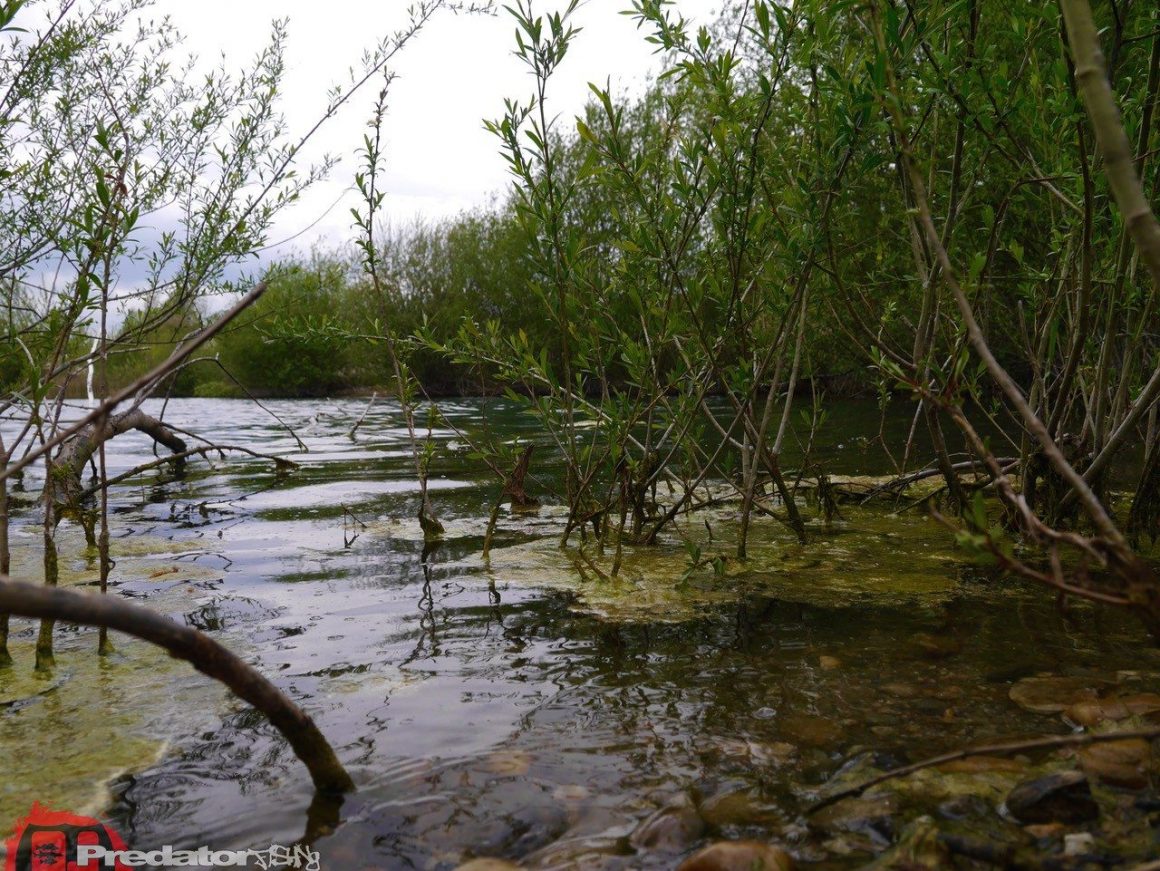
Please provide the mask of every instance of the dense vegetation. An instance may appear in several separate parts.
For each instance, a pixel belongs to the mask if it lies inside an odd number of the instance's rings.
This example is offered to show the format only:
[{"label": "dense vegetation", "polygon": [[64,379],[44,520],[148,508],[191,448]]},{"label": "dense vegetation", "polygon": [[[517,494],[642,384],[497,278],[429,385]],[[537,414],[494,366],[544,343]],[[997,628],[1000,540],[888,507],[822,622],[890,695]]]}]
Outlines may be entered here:
[{"label": "dense vegetation", "polygon": [[[596,86],[584,117],[566,124],[551,113],[551,78],[577,34],[566,12],[540,19],[522,5],[516,9],[518,52],[534,75],[535,91],[490,124],[514,176],[513,190],[495,209],[376,234],[365,216],[358,251],[277,267],[267,297],[217,342],[223,370],[201,374],[193,391],[293,395],[358,389],[482,392],[511,387],[528,397],[568,463],[567,500],[575,530],[593,520],[598,540],[652,542],[706,480],[734,480],[743,518],[737,554],[744,557],[750,512],[775,510],[760,495],[768,477],[790,527],[804,539],[804,525],[778,463],[788,431],[818,422],[820,398],[837,387],[912,396],[935,455],[913,458],[911,443],[881,445],[901,473],[930,458],[945,481],[945,504],[968,520],[962,541],[1021,573],[1074,593],[1139,606],[1156,579],[1134,556],[1103,504],[1111,470],[1128,466],[1134,483],[1125,518],[1133,542],[1154,538],[1160,521],[1156,356],[1158,230],[1147,203],[1157,190],[1155,114],[1160,77],[1156,13],[1138,2],[1097,9],[1105,62],[1083,8],[1030,6],[1012,8],[979,2],[743,4],[694,34],[671,4],[640,0],[631,13],[666,59],[665,72],[642,96],[626,101]],[[1021,561],[978,503],[974,471],[983,469],[1007,505],[1002,526],[1048,548],[1077,547],[1081,565],[1070,580]],[[497,471],[515,460],[511,450],[479,445]],[[946,428],[961,431],[970,456],[952,456]],[[656,484],[680,482],[672,501],[656,504]],[[1089,559],[1112,569],[1112,580],[1088,578]],[[816,400],[801,418],[792,408],[801,393]],[[363,185],[372,216],[383,193]],[[730,413],[709,412],[708,397],[724,398]],[[1003,434],[994,446],[979,436],[981,426]],[[597,422],[595,433],[580,434],[581,418]],[[1072,538],[1067,528],[1091,531],[1095,538]]]},{"label": "dense vegetation", "polygon": [[[745,561],[755,514],[773,515],[804,545],[811,537],[799,488],[811,485],[827,515],[836,497],[825,470],[809,460],[793,471],[781,466],[787,438],[809,445],[834,385],[908,399],[932,451],[916,457],[914,438],[880,444],[899,476],[873,493],[891,500],[917,470],[940,480],[927,502],[967,549],[1064,597],[1075,596],[1131,610],[1160,639],[1160,578],[1141,550],[1160,533],[1160,224],[1156,222],[1160,12],[1142,0],[1025,5],[963,0],[753,0],[728,11],[715,26],[692,31],[671,2],[635,0],[629,13],[664,57],[665,71],[643,95],[626,100],[596,85],[583,117],[567,123],[552,112],[553,77],[579,34],[570,21],[579,0],[544,18],[518,2],[516,50],[535,83],[488,124],[512,172],[513,188],[498,206],[432,224],[383,226],[380,135],[391,78],[387,63],[443,2],[421,4],[409,29],[386,40],[320,113],[327,118],[368,82],[381,82],[354,182],[362,197],[351,248],[279,264],[223,316],[217,297],[238,290],[225,277],[261,248],[277,213],[331,167],[292,171],[304,139],[290,137],[277,111],[283,33],[279,27],[251,69],[189,85],[172,60],[177,37],[164,25],[134,31],[138,0],[80,16],[66,0],[35,36],[6,43],[0,62],[10,86],[0,98],[0,266],[7,342],[0,348],[3,411],[15,423],[15,439],[0,445],[0,482],[43,461],[44,581],[57,583],[56,529],[64,516],[80,520],[100,552],[103,589],[109,572],[104,442],[134,428],[172,452],[142,464],[139,473],[229,447],[197,446],[139,409],[145,397],[167,393],[301,396],[387,389],[399,401],[422,494],[419,520],[430,547],[443,531],[426,489],[439,413],[421,393],[506,391],[526,403],[563,462],[561,547],[574,549],[581,572],[617,577],[626,547],[654,547],[684,511],[731,502],[738,510],[728,558]],[[522,444],[476,442],[472,454],[495,475],[499,501],[521,500],[530,455]],[[65,412],[91,370],[104,401],[72,422]],[[9,572],[7,491],[0,487],[0,575]],[[44,621],[37,666],[52,667],[52,619]],[[23,2],[0,3],[0,28],[10,28]],[[110,326],[112,303],[132,303],[124,324]],[[694,571],[722,561],[690,548]],[[176,217],[156,239],[145,220]],[[1117,503],[1112,472],[1128,483]]]}]

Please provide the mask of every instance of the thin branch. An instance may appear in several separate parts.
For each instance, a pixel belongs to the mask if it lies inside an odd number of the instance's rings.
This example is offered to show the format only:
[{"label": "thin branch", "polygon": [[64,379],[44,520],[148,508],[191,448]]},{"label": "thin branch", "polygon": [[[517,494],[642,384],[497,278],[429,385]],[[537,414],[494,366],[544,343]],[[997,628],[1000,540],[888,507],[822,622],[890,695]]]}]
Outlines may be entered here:
[{"label": "thin branch", "polygon": [[829,795],[810,806],[806,813],[812,813],[846,798],[859,795],[872,787],[893,779],[904,777],[924,769],[975,756],[985,755],[1004,756],[1031,751],[1088,745],[1098,743],[1138,738],[1151,740],[1160,737],[1160,726],[1145,729],[1097,734],[1075,734],[980,746],[953,751],[885,772],[859,784],[839,791]]},{"label": "thin branch", "polygon": [[354,784],[324,736],[309,716],[264,676],[208,635],[143,607],[114,598],[14,581],[0,575],[0,612],[31,618],[45,618],[113,629],[129,634],[163,648],[173,656],[189,662],[198,670],[224,684],[236,695],[263,713],[288,742],[309,771],[316,789],[321,792],[340,793],[354,791]]}]

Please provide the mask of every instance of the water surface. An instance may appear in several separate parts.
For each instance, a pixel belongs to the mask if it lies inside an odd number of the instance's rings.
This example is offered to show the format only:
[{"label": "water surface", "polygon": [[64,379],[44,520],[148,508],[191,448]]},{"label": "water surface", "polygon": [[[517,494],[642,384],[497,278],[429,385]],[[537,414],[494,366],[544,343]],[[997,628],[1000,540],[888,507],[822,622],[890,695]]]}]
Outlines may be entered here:
[{"label": "water surface", "polygon": [[[96,662],[94,632],[62,629],[56,680],[29,685],[32,624],[17,621],[15,673],[0,677],[0,728],[10,768],[0,799],[5,821],[23,813],[33,799],[101,805],[92,781],[119,768],[107,813],[134,847],[262,848],[310,834],[328,867],[449,868],[474,855],[503,856],[536,867],[671,868],[678,853],[634,850],[630,834],[655,810],[685,800],[721,808],[701,838],[750,836],[778,841],[820,867],[857,867],[867,854],[842,855],[827,837],[807,831],[800,816],[819,786],[850,758],[871,750],[882,764],[914,760],[961,744],[1067,729],[1061,721],[1024,712],[1007,699],[1012,682],[1037,672],[1112,674],[1147,684],[1160,664],[1131,620],[1080,604],[1061,615],[1050,597],[975,567],[953,550],[947,532],[920,514],[848,507],[828,526],[808,508],[812,541],[804,547],[772,520],[755,523],[750,563],[729,562],[723,578],[706,569],[679,583],[688,560],[680,538],[693,538],[708,552],[732,552],[733,508],[686,521],[656,550],[628,554],[622,580],[583,579],[556,545],[562,512],[552,499],[558,469],[534,419],[509,402],[487,402],[487,426],[504,438],[538,443],[530,490],[546,502],[537,513],[502,515],[491,562],[479,558],[486,520],[499,489],[452,427],[437,430],[431,497],[448,530],[443,544],[425,557],[417,523],[418,491],[397,406],[376,402],[353,441],[347,434],[366,401],[271,402],[269,412],[243,401],[177,400],[165,407],[166,420],[214,441],[292,458],[301,468],[279,476],[269,462],[244,456],[193,462],[182,481],[155,472],[113,492],[114,588],[219,636],[307,708],[335,745],[360,788],[339,807],[315,805],[303,770],[266,722],[191,670],[126,639],[112,662]],[[834,474],[881,474],[890,468],[872,440],[879,426],[871,404],[833,407],[816,456]],[[14,532],[17,576],[36,578],[37,537],[31,505],[24,504]],[[90,582],[96,568],[75,527],[60,532],[65,582]],[[110,444],[110,473],[131,469],[153,450],[145,438],[130,434]],[[445,403],[448,421],[470,436],[484,426],[482,400]],[[905,436],[909,415],[890,417],[890,437]],[[39,484],[31,472],[17,497],[29,503]]]}]

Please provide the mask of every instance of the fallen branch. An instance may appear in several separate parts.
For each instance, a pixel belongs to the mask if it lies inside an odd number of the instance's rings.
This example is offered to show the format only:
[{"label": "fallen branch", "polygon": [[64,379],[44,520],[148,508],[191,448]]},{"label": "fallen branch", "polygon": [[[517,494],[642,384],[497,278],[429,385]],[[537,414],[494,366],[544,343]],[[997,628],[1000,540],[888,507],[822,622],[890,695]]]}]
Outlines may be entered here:
[{"label": "fallen branch", "polygon": [[263,280],[213,323],[203,329],[174,350],[168,358],[130,384],[106,398],[91,411],[74,423],[43,442],[40,446],[27,451],[21,459],[0,471],[0,478],[11,478],[41,457],[89,425],[107,418],[112,410],[131,397],[138,396],[142,399],[165,377],[187,358],[211,339],[239,314],[255,302],[266,290],[267,284]]},{"label": "fallen branch", "polygon": [[967,748],[943,754],[885,772],[855,786],[840,790],[816,802],[807,809],[808,815],[848,797],[858,796],[872,787],[893,779],[904,777],[924,769],[975,756],[1006,756],[1023,752],[1093,744],[1128,739],[1155,739],[1160,737],[1160,726],[1152,728],[1099,734],[1073,734]]},{"label": "fallen branch", "polygon": [[0,575],[0,612],[26,617],[65,621],[121,631],[163,648],[173,656],[191,663],[196,669],[224,684],[237,696],[261,712],[282,735],[308,770],[315,787],[320,792],[341,793],[354,790],[354,784],[325,737],[308,715],[259,672],[209,636],[143,607],[110,597],[13,581]]},{"label": "fallen branch", "polygon": [[[863,501],[867,501],[879,495],[892,491],[900,491],[913,484],[928,478],[942,475],[943,471],[936,467],[927,468],[895,478],[874,487],[863,497]],[[956,472],[979,469],[986,470],[987,466],[985,462],[978,460],[970,460],[950,465],[950,470]],[[996,458],[996,462],[1007,471],[1018,464],[1018,458]]]},{"label": "fallen branch", "polygon": [[45,489],[56,499],[76,506],[82,494],[81,476],[85,466],[96,451],[106,441],[133,430],[144,433],[173,452],[165,461],[173,463],[180,472],[187,449],[186,442],[162,422],[137,408],[84,426],[65,442],[52,464],[56,479]]},{"label": "fallen branch", "polygon": [[215,452],[222,456],[226,452],[242,453],[254,458],[273,462],[279,472],[287,471],[299,468],[299,464],[280,456],[262,453],[240,446],[209,443],[172,454],[141,465],[84,489],[78,495],[79,500],[85,499],[101,490],[121,483],[147,471],[185,460],[195,456],[202,456],[208,458],[208,454]]}]

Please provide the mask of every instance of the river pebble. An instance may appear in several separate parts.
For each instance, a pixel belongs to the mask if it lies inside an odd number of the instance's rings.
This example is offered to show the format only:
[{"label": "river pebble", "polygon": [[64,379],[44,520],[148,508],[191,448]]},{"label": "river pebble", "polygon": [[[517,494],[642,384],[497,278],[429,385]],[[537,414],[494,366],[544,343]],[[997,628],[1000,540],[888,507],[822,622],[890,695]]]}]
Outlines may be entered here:
[{"label": "river pebble", "polygon": [[1079,823],[1096,819],[1099,815],[1099,809],[1092,795],[1088,779],[1082,772],[1069,771],[1019,783],[1008,795],[1005,804],[1011,815],[1022,823],[1048,823],[1052,822]]},{"label": "river pebble", "polygon": [[783,850],[771,845],[753,841],[732,841],[713,844],[701,850],[679,865],[677,871],[792,871],[794,864],[791,856]]}]

